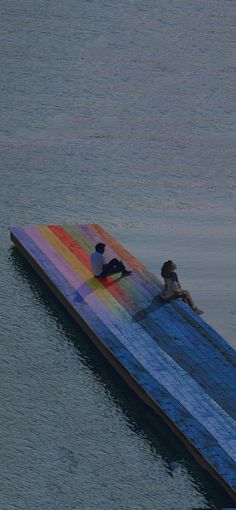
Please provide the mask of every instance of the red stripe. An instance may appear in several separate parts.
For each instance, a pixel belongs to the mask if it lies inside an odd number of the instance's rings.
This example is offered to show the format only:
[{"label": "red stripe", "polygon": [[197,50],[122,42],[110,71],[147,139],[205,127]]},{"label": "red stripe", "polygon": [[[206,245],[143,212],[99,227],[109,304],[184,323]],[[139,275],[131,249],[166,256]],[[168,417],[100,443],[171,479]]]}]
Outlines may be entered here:
[{"label": "red stripe", "polygon": [[[49,228],[63,243],[83,264],[86,268],[90,270],[90,256],[73,237],[60,226],[49,226]],[[127,309],[128,305],[130,308],[130,299],[127,294],[115,281],[110,275],[109,277],[99,280],[102,286],[107,289],[112,296],[123,306]]]}]

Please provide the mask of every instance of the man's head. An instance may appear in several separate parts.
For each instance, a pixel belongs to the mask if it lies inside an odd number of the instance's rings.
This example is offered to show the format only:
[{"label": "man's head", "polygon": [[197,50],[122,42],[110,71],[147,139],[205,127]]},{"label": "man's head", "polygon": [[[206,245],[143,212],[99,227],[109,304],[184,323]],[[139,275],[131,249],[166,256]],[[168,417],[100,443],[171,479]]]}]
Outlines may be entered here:
[{"label": "man's head", "polygon": [[97,243],[95,247],[95,250],[100,253],[103,254],[105,250],[105,244],[103,243]]}]

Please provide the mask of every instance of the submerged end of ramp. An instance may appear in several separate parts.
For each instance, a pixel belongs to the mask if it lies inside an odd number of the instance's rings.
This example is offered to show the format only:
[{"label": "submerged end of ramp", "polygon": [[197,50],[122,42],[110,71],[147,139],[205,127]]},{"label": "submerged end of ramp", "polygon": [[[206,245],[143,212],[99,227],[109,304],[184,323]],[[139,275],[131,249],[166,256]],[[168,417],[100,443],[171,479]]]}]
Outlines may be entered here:
[{"label": "submerged end of ramp", "polygon": [[[235,379],[236,352],[210,326],[181,301],[162,304],[158,298],[161,282],[151,273],[139,261],[98,225],[88,225],[43,226],[33,227],[10,227],[11,240],[55,295],[113,366],[142,400],[161,416],[176,435],[182,440],[198,462],[214,476],[232,498],[236,499],[236,412]],[[107,259],[115,257],[123,260],[128,269],[132,269],[132,274],[125,278],[118,274],[99,280],[91,274],[89,258],[97,242],[105,242]]]}]

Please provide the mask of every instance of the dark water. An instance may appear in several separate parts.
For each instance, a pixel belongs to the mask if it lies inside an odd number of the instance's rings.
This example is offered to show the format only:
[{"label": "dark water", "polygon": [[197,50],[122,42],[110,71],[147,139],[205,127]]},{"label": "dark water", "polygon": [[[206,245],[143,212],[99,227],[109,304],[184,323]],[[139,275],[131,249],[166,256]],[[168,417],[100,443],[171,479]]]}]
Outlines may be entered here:
[{"label": "dark water", "polygon": [[191,290],[196,301],[205,311],[204,318],[235,347],[236,304],[235,277],[235,213],[236,209],[235,148],[235,2],[226,0],[210,1],[88,1],[2,0],[0,7],[1,21],[1,219],[1,333],[0,379],[1,453],[0,484],[1,510],[123,510],[149,510],[223,508],[231,503],[215,482],[199,467],[159,420],[126,387],[11,246],[7,229],[7,225],[98,222],[138,257],[157,275],[165,258],[175,259],[182,284]]}]

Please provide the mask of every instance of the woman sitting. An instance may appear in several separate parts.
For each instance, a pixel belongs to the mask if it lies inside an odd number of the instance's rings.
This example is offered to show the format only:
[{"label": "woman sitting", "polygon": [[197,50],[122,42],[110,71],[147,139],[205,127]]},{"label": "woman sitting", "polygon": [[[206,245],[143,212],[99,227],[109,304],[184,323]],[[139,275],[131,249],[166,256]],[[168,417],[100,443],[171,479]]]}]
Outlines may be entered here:
[{"label": "woman sitting", "polygon": [[180,298],[187,304],[199,315],[203,314],[203,310],[199,309],[194,303],[190,294],[188,290],[183,290],[179,282],[177,274],[175,271],[177,267],[173,261],[169,260],[162,265],[161,274],[164,279],[165,285],[160,294],[160,298],[164,301],[168,301],[174,298]]}]

